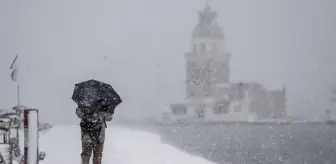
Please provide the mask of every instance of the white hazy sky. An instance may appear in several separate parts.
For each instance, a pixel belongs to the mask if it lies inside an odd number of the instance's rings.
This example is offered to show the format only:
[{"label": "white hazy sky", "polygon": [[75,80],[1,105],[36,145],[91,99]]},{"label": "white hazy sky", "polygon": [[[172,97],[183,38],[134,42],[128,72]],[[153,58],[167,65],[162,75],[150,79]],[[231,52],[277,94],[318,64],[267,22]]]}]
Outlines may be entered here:
[{"label": "white hazy sky", "polygon": [[[0,5],[0,107],[12,107],[16,102],[16,87],[9,77],[10,72],[8,68],[15,54],[19,54],[21,67],[20,78],[22,96],[21,100],[23,104],[40,109],[42,120],[63,123],[76,121],[74,113],[76,105],[70,100],[74,83],[88,79],[95,78],[112,84],[124,99],[124,103],[117,109],[116,114],[133,118],[143,118],[147,116],[156,116],[161,113],[163,105],[173,100],[184,99],[184,53],[190,49],[191,32],[198,20],[196,12],[204,7],[204,0],[104,0],[97,1],[79,0],[28,1],[18,0],[1,0]],[[328,107],[329,89],[336,81],[335,75],[336,43],[336,0],[213,0],[212,5],[218,12],[218,22],[224,29],[227,50],[232,53],[231,81],[257,81],[270,88],[280,88],[285,84],[288,88],[288,110],[291,115],[300,115],[311,118],[324,115],[324,110]]]}]

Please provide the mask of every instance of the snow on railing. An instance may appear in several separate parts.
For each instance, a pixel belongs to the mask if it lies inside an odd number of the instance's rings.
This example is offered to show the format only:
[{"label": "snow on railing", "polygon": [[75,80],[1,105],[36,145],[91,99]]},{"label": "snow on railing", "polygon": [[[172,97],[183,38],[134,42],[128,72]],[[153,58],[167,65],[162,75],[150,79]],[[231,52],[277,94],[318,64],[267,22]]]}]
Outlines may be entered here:
[{"label": "snow on railing", "polygon": [[0,164],[12,164],[12,163],[13,158],[11,153],[12,148],[10,144],[2,143],[0,143]]},{"label": "snow on railing", "polygon": [[13,162],[13,145],[16,143],[12,143],[10,130],[11,130],[13,123],[13,119],[9,117],[7,116],[9,115],[2,115],[4,114],[0,115],[0,139],[3,141],[0,141],[0,163],[3,164],[12,164]]},{"label": "snow on railing", "polygon": [[[15,112],[3,111],[5,110],[0,111],[0,164],[13,164],[14,160],[21,164],[37,164],[45,158],[46,154],[43,152],[39,152],[38,147],[38,139],[39,139],[38,135],[39,131],[44,131],[50,129],[51,125],[47,124],[43,124],[42,130],[39,124],[38,111],[37,109],[23,109],[24,117],[23,121],[24,123],[24,138],[25,142],[24,153],[22,157],[19,141],[19,130],[21,126],[21,112]],[[12,135],[11,130],[16,130],[16,135]]]}]

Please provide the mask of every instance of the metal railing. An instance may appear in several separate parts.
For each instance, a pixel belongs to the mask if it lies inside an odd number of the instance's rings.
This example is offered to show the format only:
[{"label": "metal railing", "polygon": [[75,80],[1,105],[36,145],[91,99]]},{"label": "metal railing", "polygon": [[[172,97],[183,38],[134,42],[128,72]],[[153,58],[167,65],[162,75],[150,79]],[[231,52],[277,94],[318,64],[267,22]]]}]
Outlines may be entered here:
[{"label": "metal railing", "polygon": [[[2,110],[1,112],[0,110],[0,164],[11,164],[15,161],[20,164],[24,164],[24,158],[21,152],[20,143],[20,134],[21,124],[23,121],[21,118],[20,113],[16,112],[10,112]],[[47,153],[41,152],[38,155],[38,161],[40,161],[44,159]]]},{"label": "metal railing", "polygon": [[[20,118],[16,113],[6,112],[2,112],[4,113],[0,113],[0,164],[12,164],[14,159],[17,159],[21,154],[19,142],[19,134]],[[14,132],[17,131],[16,135],[12,135],[13,130]]]}]

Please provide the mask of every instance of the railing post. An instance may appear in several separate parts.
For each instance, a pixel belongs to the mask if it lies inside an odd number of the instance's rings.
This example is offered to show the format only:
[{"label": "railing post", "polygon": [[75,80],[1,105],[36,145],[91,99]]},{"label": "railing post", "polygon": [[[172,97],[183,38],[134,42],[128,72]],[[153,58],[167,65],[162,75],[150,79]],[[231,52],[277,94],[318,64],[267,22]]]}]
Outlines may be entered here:
[{"label": "railing post", "polygon": [[38,164],[39,162],[38,137],[38,128],[39,124],[38,111],[37,109],[25,109],[24,112],[24,156],[23,161],[24,159],[24,164]]}]

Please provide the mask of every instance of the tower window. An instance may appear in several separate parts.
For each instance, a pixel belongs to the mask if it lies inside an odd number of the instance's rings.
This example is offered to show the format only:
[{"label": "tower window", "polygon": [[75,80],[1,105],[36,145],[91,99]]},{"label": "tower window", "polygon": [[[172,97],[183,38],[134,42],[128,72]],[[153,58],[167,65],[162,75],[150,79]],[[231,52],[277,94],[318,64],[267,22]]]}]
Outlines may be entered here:
[{"label": "tower window", "polygon": [[201,43],[200,45],[200,49],[201,53],[207,52],[206,51],[206,44],[205,43]]},{"label": "tower window", "polygon": [[187,113],[187,109],[185,105],[179,104],[173,104],[175,105],[171,105],[171,109],[173,114],[178,115],[183,115]]},{"label": "tower window", "polygon": [[223,100],[217,103],[216,104],[213,109],[213,113],[217,115],[220,114],[225,113],[223,114],[228,114],[229,112],[229,108],[230,102],[226,101],[227,100]]}]

